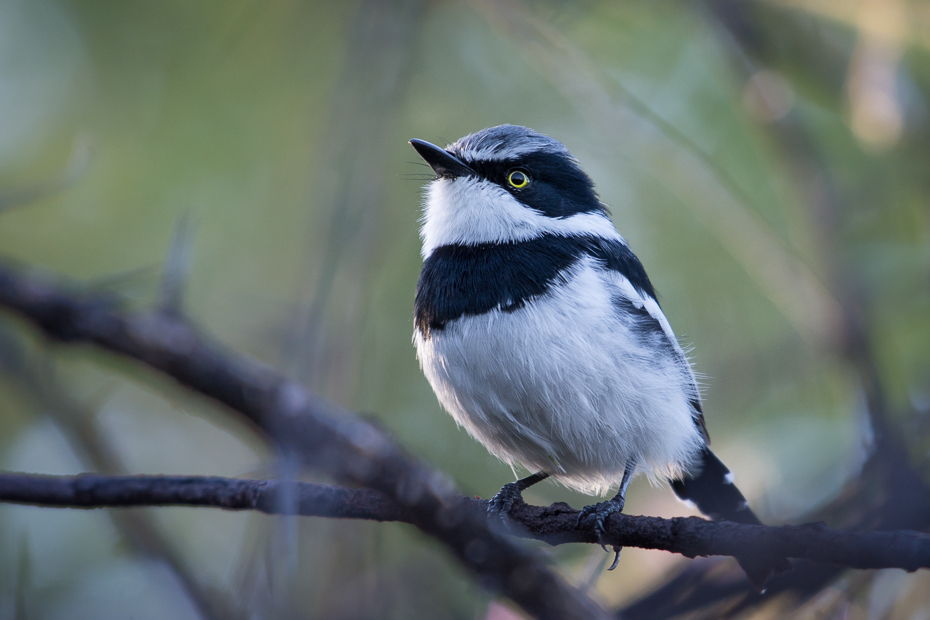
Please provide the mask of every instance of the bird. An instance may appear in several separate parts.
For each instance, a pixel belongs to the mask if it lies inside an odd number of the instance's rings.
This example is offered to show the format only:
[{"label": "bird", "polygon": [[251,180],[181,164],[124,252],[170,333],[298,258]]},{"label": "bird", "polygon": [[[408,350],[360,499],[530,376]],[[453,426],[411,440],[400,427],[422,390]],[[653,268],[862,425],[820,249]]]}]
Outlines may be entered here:
[{"label": "bird", "polygon": [[[530,475],[507,484],[490,500],[488,510],[504,517],[526,488],[548,478],[587,495],[604,495],[615,486],[619,489],[611,499],[585,507],[579,514],[579,525],[592,518],[602,546],[607,517],[624,509],[627,489],[635,473],[669,481],[676,495],[712,518],[750,524],[761,524],[733,482],[733,474],[710,449],[698,381],[687,354],[671,328],[644,267],[614,225],[589,176],[562,142],[523,126],[504,124],[472,133],[443,148],[418,138],[408,141],[435,174],[425,188],[420,232],[423,263],[415,294],[413,339],[421,369],[441,404],[461,427],[503,462],[526,469]],[[789,568],[784,558],[738,557],[752,584],[761,589],[771,574]],[[619,561],[620,548],[616,546],[611,571]]]}]

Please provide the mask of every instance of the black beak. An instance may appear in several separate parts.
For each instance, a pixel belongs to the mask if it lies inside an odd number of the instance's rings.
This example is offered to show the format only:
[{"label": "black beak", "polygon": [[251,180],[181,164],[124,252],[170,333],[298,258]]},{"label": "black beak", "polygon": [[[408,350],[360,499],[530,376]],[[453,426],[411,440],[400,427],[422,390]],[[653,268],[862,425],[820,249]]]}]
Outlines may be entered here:
[{"label": "black beak", "polygon": [[415,149],[418,153],[439,177],[443,177],[452,178],[471,175],[476,175],[475,171],[447,151],[426,141],[418,139],[411,139],[409,142]]}]

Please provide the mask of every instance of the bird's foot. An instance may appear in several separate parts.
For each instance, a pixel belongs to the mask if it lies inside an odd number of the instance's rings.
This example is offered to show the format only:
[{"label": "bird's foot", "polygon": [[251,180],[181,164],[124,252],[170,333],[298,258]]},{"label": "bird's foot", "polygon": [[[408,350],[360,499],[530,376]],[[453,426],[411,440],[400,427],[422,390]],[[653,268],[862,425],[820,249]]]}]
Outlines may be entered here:
[{"label": "bird's foot", "polygon": [[[593,517],[595,521],[595,530],[598,536],[598,542],[606,552],[608,550],[604,541],[606,533],[605,528],[606,521],[613,513],[622,513],[623,508],[625,503],[623,498],[616,497],[610,500],[585,507],[580,511],[577,519],[576,526],[579,526],[590,517]],[[615,554],[614,559],[611,565],[607,570],[611,571],[615,569],[618,564],[622,547],[611,545]]]},{"label": "bird's foot", "polygon": [[510,512],[515,503],[523,503],[522,490],[518,480],[504,485],[490,500],[487,508],[489,515],[493,515],[506,523]]}]

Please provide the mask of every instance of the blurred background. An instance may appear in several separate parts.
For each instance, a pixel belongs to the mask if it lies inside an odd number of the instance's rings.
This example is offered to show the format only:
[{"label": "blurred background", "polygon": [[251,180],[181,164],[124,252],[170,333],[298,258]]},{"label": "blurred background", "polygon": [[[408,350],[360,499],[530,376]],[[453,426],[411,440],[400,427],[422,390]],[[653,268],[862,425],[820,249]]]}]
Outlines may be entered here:
[{"label": "blurred background", "polygon": [[[513,476],[443,413],[420,371],[411,345],[413,296],[420,265],[418,221],[426,170],[406,142],[414,136],[443,145],[475,130],[506,122],[526,125],[563,141],[593,178],[617,225],[648,269],[664,308],[704,380],[705,410],[713,445],[764,522],[797,522],[832,501],[858,476],[877,438],[892,432],[905,438],[900,451],[920,477],[927,473],[930,415],[930,4],[916,0],[558,1],[363,0],[342,2],[1,0],[0,5],[0,253],[122,296],[137,310],[155,303],[168,254],[187,272],[184,308],[197,324],[229,347],[262,359],[330,399],[375,417],[414,454],[447,473],[465,494],[489,497]],[[172,508],[107,512],[0,506],[0,618],[511,618],[437,543],[408,526]],[[263,440],[223,411],[138,368],[93,351],[49,346],[12,315],[0,314],[0,469],[59,474],[84,471],[273,477],[282,467]],[[930,613],[930,576],[893,570],[842,574],[818,594],[757,610],[755,617],[927,618]],[[599,546],[538,547],[572,583],[587,585],[604,605],[620,608],[657,587],[691,561],[668,553],[627,548],[616,571],[604,574]],[[639,478],[631,487],[627,512],[671,517],[693,513],[670,493]],[[587,505],[591,499],[544,483],[525,493],[528,502]]]}]

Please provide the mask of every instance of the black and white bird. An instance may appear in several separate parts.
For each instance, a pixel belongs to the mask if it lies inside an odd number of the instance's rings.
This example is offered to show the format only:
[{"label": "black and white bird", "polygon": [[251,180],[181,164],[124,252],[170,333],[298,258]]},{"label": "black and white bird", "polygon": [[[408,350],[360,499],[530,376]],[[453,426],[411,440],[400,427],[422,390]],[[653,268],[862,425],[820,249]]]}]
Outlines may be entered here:
[{"label": "black and white bird", "polygon": [[[444,409],[495,456],[533,474],[504,486],[490,504],[492,510],[505,515],[524,489],[547,478],[584,493],[601,495],[619,485],[615,498],[583,509],[580,519],[593,518],[600,533],[609,514],[622,511],[628,485],[637,471],[669,480],[677,496],[690,501],[711,518],[759,524],[725,465],[710,451],[697,381],[688,359],[662,311],[644,268],[613,224],[590,179],[562,143],[522,126],[502,125],[471,134],[444,148],[416,139],[409,142],[437,175],[427,187],[421,232],[423,265],[416,292],[414,341],[421,367]],[[787,569],[786,560],[741,559],[748,576],[760,588],[772,571]]]}]

